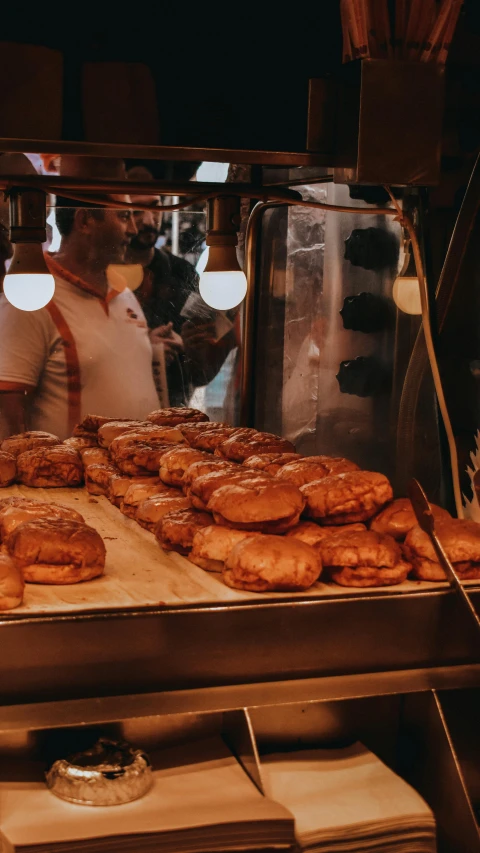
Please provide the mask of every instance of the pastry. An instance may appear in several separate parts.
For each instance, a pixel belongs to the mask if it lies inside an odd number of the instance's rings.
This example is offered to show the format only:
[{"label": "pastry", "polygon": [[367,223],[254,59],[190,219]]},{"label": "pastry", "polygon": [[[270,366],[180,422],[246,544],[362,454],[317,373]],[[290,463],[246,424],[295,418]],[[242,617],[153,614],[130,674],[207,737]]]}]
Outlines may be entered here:
[{"label": "pastry", "polygon": [[118,468],[111,463],[106,462],[87,465],[84,470],[85,485],[88,492],[93,495],[108,495],[110,485],[112,478],[118,475]]},{"label": "pastry", "polygon": [[[437,535],[459,578],[463,580],[480,578],[480,524],[469,520],[453,518],[436,522],[435,527]],[[413,576],[420,580],[431,581],[446,581],[446,575],[439,563],[428,535],[418,525],[409,531],[405,541],[404,550],[407,557],[413,563]]]},{"label": "pastry", "polygon": [[238,428],[227,427],[212,428],[207,430],[203,430],[188,438],[189,444],[193,448],[211,453],[217,452],[216,450],[225,440],[238,432]]},{"label": "pastry", "polygon": [[189,447],[182,446],[175,447],[168,451],[162,455],[159,474],[163,482],[169,485],[179,487],[183,486],[183,476],[187,468],[195,462],[211,458],[210,454]]},{"label": "pastry", "polygon": [[254,455],[245,459],[243,463],[246,467],[253,468],[260,471],[264,471],[269,474],[274,475],[284,466],[292,462],[294,462],[302,458],[300,454],[296,453],[277,453],[273,452]]},{"label": "pastry", "polygon": [[201,528],[212,525],[212,519],[211,515],[205,512],[201,512],[191,509],[185,509],[166,513],[158,523],[155,529],[155,535],[164,550],[172,550],[182,554],[187,555],[192,547],[194,537],[197,531]]},{"label": "pastry", "polygon": [[79,486],[83,484],[83,465],[78,452],[62,445],[51,447],[42,447],[20,454],[17,458],[17,478],[19,482],[27,486],[40,488],[69,487]]},{"label": "pastry", "polygon": [[234,546],[239,542],[251,535],[250,531],[240,530],[217,525],[211,525],[198,530],[195,534],[188,559],[203,569],[214,572],[222,572],[228,555]]},{"label": "pastry", "polygon": [[[401,498],[393,501],[385,506],[370,522],[370,529],[378,533],[386,533],[392,536],[399,541],[403,541],[410,530],[418,524],[410,500],[406,498]],[[450,514],[444,509],[433,504],[430,504],[434,518],[437,521],[451,518]]]},{"label": "pastry", "polygon": [[21,454],[27,451],[42,447],[52,447],[61,444],[60,438],[50,433],[41,431],[27,431],[10,437],[3,440],[0,446],[1,450],[10,454],[16,457]]},{"label": "pastry", "polygon": [[21,570],[17,563],[6,553],[0,553],[0,611],[10,610],[19,606],[22,604],[24,588],[25,584]]},{"label": "pastry", "polygon": [[142,482],[131,483],[126,491],[120,506],[122,513],[129,517],[136,518],[136,512],[140,504],[150,497],[161,494],[168,495],[175,497],[179,497],[179,492],[165,485],[158,477],[154,477]]},{"label": "pastry", "polygon": [[320,456],[305,457],[301,459],[285,465],[277,472],[276,477],[281,480],[287,480],[293,483],[299,487],[307,483],[322,479],[324,477],[347,472],[359,470],[358,465],[345,458],[339,457]]},{"label": "pastry", "polygon": [[15,456],[5,451],[0,451],[0,487],[6,487],[12,484],[15,480],[17,471],[16,460]]},{"label": "pastry", "polygon": [[135,421],[116,420],[112,421],[109,421],[98,428],[97,436],[98,444],[102,447],[108,448],[113,440],[115,438],[128,432],[133,432],[142,428],[151,428],[152,424],[147,421]]},{"label": "pastry", "polygon": [[185,423],[191,424],[197,422],[208,422],[209,418],[206,414],[196,409],[184,407],[172,407],[154,411],[147,415],[147,420],[157,425],[166,425],[173,426]]},{"label": "pastry", "polygon": [[113,440],[109,449],[112,459],[122,472],[133,476],[152,474],[150,475],[158,475],[161,459],[164,453],[171,449],[176,443],[177,433],[183,441],[183,438],[175,428],[165,428],[155,427],[153,432],[143,434],[139,432],[126,434]]},{"label": "pastry", "polygon": [[70,584],[92,579],[103,574],[105,563],[105,547],[102,539],[96,530],[82,522],[63,519],[36,519],[19,525],[6,539],[5,544],[8,552],[20,565],[26,583],[59,584]]},{"label": "pastry", "polygon": [[237,462],[242,462],[253,455],[272,452],[281,453],[295,452],[295,448],[293,444],[287,440],[273,434],[267,433],[246,428],[237,431],[216,447],[215,452],[218,455],[229,460]]},{"label": "pastry", "polygon": [[98,443],[95,435],[91,434],[87,434],[81,437],[79,436],[71,437],[63,441],[62,444],[67,447],[80,451],[85,448],[92,447],[98,447]]},{"label": "pastry", "polygon": [[229,428],[228,424],[224,423],[204,421],[193,422],[189,421],[178,425],[178,426],[188,443],[202,432],[208,430],[208,431],[220,428]]},{"label": "pastry", "polygon": [[319,579],[322,569],[321,559],[316,551],[307,544],[291,538],[257,534],[248,537],[234,546],[227,557],[222,577],[227,585],[234,588],[259,592],[280,591],[290,591],[294,592],[306,590]]},{"label": "pastry", "polygon": [[109,453],[105,448],[95,447],[86,447],[79,450],[82,461],[85,468],[89,465],[94,464],[109,464],[111,461]]},{"label": "pastry", "polygon": [[366,521],[373,517],[393,496],[392,488],[387,478],[382,474],[374,472],[360,470],[329,476],[309,483],[300,487],[300,491],[306,500],[305,517],[317,520],[324,525],[340,525]]},{"label": "pastry", "polygon": [[225,469],[214,470],[209,473],[196,478],[186,490],[186,493],[192,502],[193,507],[200,510],[206,510],[208,502],[215,491],[222,486],[239,482],[254,481],[259,484],[266,484],[272,480],[268,475],[263,475],[253,470],[249,470],[239,466]]},{"label": "pastry", "polygon": [[150,476],[143,476],[131,477],[121,473],[119,473],[111,478],[106,496],[110,501],[112,503],[119,508],[121,507],[124,497],[127,491],[132,484],[141,483],[151,483],[153,478]]},{"label": "pastry", "polygon": [[370,587],[394,585],[405,581],[412,566],[404,558],[399,544],[389,535],[376,533],[372,531],[350,532],[340,531],[327,537],[320,543],[319,548],[323,564],[331,580],[340,585],[350,587]]},{"label": "pastry", "polygon": [[182,488],[187,493],[195,480],[199,477],[215,471],[225,470],[232,471],[237,470],[235,463],[231,463],[208,454],[209,458],[191,463],[185,470],[182,480]]},{"label": "pastry", "polygon": [[295,538],[306,543],[314,547],[318,546],[325,538],[333,534],[341,531],[346,532],[354,531],[361,532],[366,531],[365,525],[361,523],[349,524],[338,527],[333,526],[329,527],[319,525],[314,522],[308,521],[302,521],[287,531],[286,536]]},{"label": "pastry", "polygon": [[208,501],[207,506],[208,511],[212,512],[217,523],[234,528],[261,531],[265,533],[282,533],[297,524],[305,505],[304,499],[299,489],[292,484],[285,482],[281,483],[273,480],[265,482],[254,478],[240,482],[232,482],[215,490]]},{"label": "pastry", "polygon": [[135,520],[143,527],[153,532],[161,518],[167,513],[191,508],[191,503],[189,499],[180,493],[177,495],[172,495],[168,493],[160,493],[160,494],[152,496],[139,504],[135,516]]},{"label": "pastry", "polygon": [[38,501],[27,501],[18,505],[11,505],[2,509],[0,513],[0,530],[2,541],[21,524],[39,518],[44,518],[49,520],[64,519],[80,522],[84,522],[83,516],[77,511],[61,505]]}]

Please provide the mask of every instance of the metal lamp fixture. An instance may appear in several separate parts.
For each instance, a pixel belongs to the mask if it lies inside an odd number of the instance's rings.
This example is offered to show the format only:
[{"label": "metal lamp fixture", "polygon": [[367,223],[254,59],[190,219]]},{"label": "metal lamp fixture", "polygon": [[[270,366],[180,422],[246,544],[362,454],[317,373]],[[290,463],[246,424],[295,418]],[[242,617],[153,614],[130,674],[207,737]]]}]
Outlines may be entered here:
[{"label": "metal lamp fixture", "polygon": [[199,289],[203,300],[211,307],[218,310],[228,310],[240,304],[246,296],[247,288],[247,281],[238,261],[236,249],[237,245],[237,233],[240,226],[240,196],[221,196],[208,200],[206,244],[209,248],[207,264],[200,278]]},{"label": "metal lamp fixture", "polygon": [[10,238],[15,247],[11,263],[3,284],[5,296],[12,305],[20,310],[31,311],[40,309],[50,302],[54,294],[55,282],[47,267],[41,246],[46,239],[46,195],[42,190],[15,189],[10,192]]}]

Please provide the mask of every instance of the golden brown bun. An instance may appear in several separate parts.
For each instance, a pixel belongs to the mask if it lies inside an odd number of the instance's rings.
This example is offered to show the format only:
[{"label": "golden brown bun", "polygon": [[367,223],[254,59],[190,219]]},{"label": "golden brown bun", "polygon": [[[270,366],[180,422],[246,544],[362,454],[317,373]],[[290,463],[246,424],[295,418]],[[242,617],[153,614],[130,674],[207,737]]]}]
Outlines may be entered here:
[{"label": "golden brown bun", "polygon": [[20,454],[17,458],[17,478],[19,482],[27,486],[41,488],[68,487],[75,487],[83,484],[83,465],[78,452],[62,445],[53,447],[43,447]]},{"label": "golden brown bun", "polygon": [[232,436],[238,432],[238,428],[228,427],[220,427],[218,428],[213,428],[208,430],[204,430],[189,438],[190,447],[210,453],[213,453],[227,438]]},{"label": "golden brown bun", "polygon": [[194,537],[197,531],[203,527],[212,525],[212,518],[210,514],[190,509],[174,511],[166,513],[158,523],[155,529],[155,535],[164,550],[172,550],[184,555],[188,554],[192,546]]},{"label": "golden brown bun", "polygon": [[28,431],[9,437],[1,442],[0,449],[16,457],[25,452],[42,447],[52,447],[61,444],[60,438],[50,433],[41,431]]},{"label": "golden brown bun", "polygon": [[354,471],[323,478],[300,487],[302,494],[306,500],[305,517],[318,520],[325,525],[340,525],[357,522],[363,522],[373,517],[393,496],[392,488],[388,480],[383,474],[367,471]]},{"label": "golden brown bun", "polygon": [[30,504],[22,504],[15,506],[9,506],[3,509],[0,514],[0,533],[3,540],[21,524],[31,521],[38,518],[44,518],[49,520],[64,519],[79,522],[84,522],[83,516],[75,510],[65,507],[61,505],[35,501]]},{"label": "golden brown bun", "polygon": [[185,423],[208,422],[209,418],[206,414],[196,409],[183,407],[172,407],[163,409],[156,410],[147,415],[147,420],[155,424],[173,426]]},{"label": "golden brown bun", "polygon": [[19,525],[7,538],[5,544],[9,553],[21,566],[25,581],[31,583],[68,584],[91,579],[103,574],[105,562],[105,547],[102,539],[96,530],[82,522],[60,519],[55,520],[37,519]]},{"label": "golden brown bun", "polygon": [[[378,533],[386,533],[392,536],[399,541],[403,541],[410,530],[417,525],[416,518],[410,500],[405,498],[395,500],[382,509],[370,522],[370,529]],[[444,509],[431,503],[433,515],[436,521],[443,520],[451,518],[450,514]]]},{"label": "golden brown bun", "polygon": [[258,530],[265,532],[283,532],[297,524],[305,502],[298,488],[289,483],[267,482],[253,479],[222,486],[214,491],[207,504],[208,511],[213,512],[216,523],[241,529]]},{"label": "golden brown bun", "polygon": [[109,490],[110,485],[112,478],[118,475],[118,468],[111,463],[99,463],[86,466],[84,470],[85,485],[88,492],[93,495],[107,495]]},{"label": "golden brown bun", "polygon": [[182,487],[185,492],[189,490],[194,481],[199,477],[215,471],[225,470],[233,471],[237,469],[236,465],[225,460],[210,456],[210,458],[192,463],[186,469],[182,481]]},{"label": "golden brown bun", "polygon": [[358,568],[344,567],[336,567],[329,570],[330,579],[335,583],[342,586],[359,588],[388,586],[402,583],[406,580],[412,566],[409,563],[400,560],[396,565],[390,568],[385,568],[369,567],[363,566]]},{"label": "golden brown bun", "polygon": [[162,457],[160,467],[160,478],[168,485],[179,487],[183,486],[183,476],[187,468],[195,462],[208,459],[210,458],[209,454],[194,449],[190,447],[180,446],[167,451]]},{"label": "golden brown bun", "polygon": [[147,428],[153,426],[148,421],[144,421],[112,420],[114,421],[109,421],[99,427],[97,435],[98,444],[102,447],[108,448],[113,440],[115,438],[128,432],[132,432],[142,428]]},{"label": "golden brown bun", "polygon": [[359,470],[358,465],[345,458],[339,457],[331,457],[319,455],[318,456],[306,457],[283,466],[276,475],[276,479],[285,480],[293,483],[299,487],[313,481],[319,480],[325,477],[357,470]]},{"label": "golden brown bun", "polygon": [[209,501],[214,492],[219,488],[225,485],[240,482],[253,481],[260,484],[266,484],[272,479],[268,476],[236,465],[233,469],[226,469],[214,470],[209,473],[196,478],[186,492],[191,500],[194,507],[200,510],[206,510]]},{"label": "golden brown bun", "polygon": [[273,452],[278,453],[286,453],[295,452],[295,446],[287,440],[272,434],[253,430],[251,431],[246,428],[238,431],[217,446],[215,452],[219,455],[232,461],[241,462],[253,455]]},{"label": "golden brown bun", "polygon": [[23,599],[24,585],[24,581],[22,573],[17,563],[6,553],[0,553],[0,611],[12,609],[21,605]]},{"label": "golden brown bun", "polygon": [[176,428],[160,427],[151,426],[150,430],[133,432],[118,437],[111,442],[109,449],[112,459],[122,472],[135,476],[150,473],[154,475],[158,473],[163,454],[176,445],[177,438],[184,442],[183,437]]},{"label": "golden brown bun", "polygon": [[109,453],[105,448],[93,447],[86,447],[79,451],[85,469],[88,465],[97,464],[109,464],[111,461]]},{"label": "golden brown bun", "polygon": [[173,496],[178,496],[178,491],[168,487],[158,478],[154,477],[149,479],[147,482],[133,483],[129,486],[123,498],[120,508],[122,513],[132,518],[135,518],[137,509],[142,502],[155,495],[162,494]]},{"label": "golden brown bun", "polygon": [[6,487],[13,483],[16,477],[17,469],[15,456],[4,451],[0,451],[0,487]]},{"label": "golden brown bun", "polygon": [[89,435],[72,437],[67,439],[62,442],[63,446],[71,448],[80,452],[82,450],[86,448],[98,447],[98,444],[96,438],[93,434],[87,434]]},{"label": "golden brown bun", "polygon": [[287,531],[286,536],[298,539],[313,547],[317,547],[327,537],[339,532],[349,532],[354,531],[359,532],[366,531],[365,525],[361,523],[333,527],[321,526],[314,522],[304,521],[299,523]]},{"label": "golden brown bun", "polygon": [[278,591],[301,591],[307,589],[315,583],[320,576],[322,569],[320,557],[314,549],[302,542],[290,538],[260,535],[255,535],[246,538],[235,546],[228,555],[222,578],[229,587],[259,592]]},{"label": "golden brown bun", "polygon": [[[86,432],[97,433],[100,427],[107,423],[114,422],[118,422],[118,419],[97,415],[93,415],[87,414],[80,423],[75,426],[72,435],[75,436],[81,435]],[[131,419],[125,419],[128,421]]]},{"label": "golden brown bun", "polygon": [[[438,521],[435,526],[437,534],[457,574],[463,579],[473,579],[480,578],[480,524],[473,521],[462,519],[452,519]],[[445,573],[438,562],[429,538],[420,527],[416,526],[410,530],[406,537],[404,549],[407,556],[411,561],[413,565],[415,577],[422,580],[437,581],[442,581],[446,579]]]},{"label": "golden brown bun", "polygon": [[338,566],[358,567],[363,566],[381,568],[390,568],[394,566],[401,560],[402,556],[400,545],[390,536],[365,530],[360,532],[352,531],[348,532],[340,531],[325,538],[319,546],[324,566]]},{"label": "golden brown bun", "polygon": [[158,523],[164,515],[170,512],[187,509],[191,507],[191,503],[189,499],[179,492],[177,496],[163,493],[148,498],[138,505],[135,516],[135,520],[143,527],[149,530],[154,531]]},{"label": "golden brown bun", "polygon": [[302,458],[299,453],[274,453],[264,453],[251,456],[244,460],[243,465],[249,468],[253,468],[260,471],[265,472],[273,476],[284,466]]},{"label": "golden brown bun", "polygon": [[202,422],[188,422],[177,425],[189,444],[191,440],[195,438],[202,432],[208,430],[208,431],[220,428],[227,428],[230,426],[225,423],[204,421]]},{"label": "golden brown bun", "polygon": [[28,498],[21,497],[23,496],[14,495],[0,499],[0,517],[2,512],[2,511],[11,506],[16,506],[26,504],[30,505],[32,504],[36,504],[40,501]]},{"label": "golden brown bun", "polygon": [[109,500],[119,508],[130,485],[137,483],[149,483],[153,480],[151,476],[143,476],[131,477],[127,475],[119,473],[111,478],[107,494],[106,495]]},{"label": "golden brown bun", "polygon": [[197,531],[193,539],[192,550],[189,556],[189,560],[207,571],[221,572],[228,555],[234,546],[252,534],[248,531],[240,530],[217,525],[210,525]]}]

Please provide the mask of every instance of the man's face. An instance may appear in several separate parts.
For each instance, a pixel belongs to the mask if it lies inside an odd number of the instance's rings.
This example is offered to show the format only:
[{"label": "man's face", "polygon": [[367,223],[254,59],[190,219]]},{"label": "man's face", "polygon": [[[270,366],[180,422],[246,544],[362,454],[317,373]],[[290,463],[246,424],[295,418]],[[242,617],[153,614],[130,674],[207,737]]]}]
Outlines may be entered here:
[{"label": "man's face", "polygon": [[[133,212],[125,209],[104,209],[101,218],[92,217],[90,221],[90,236],[91,246],[97,258],[101,258],[105,266],[112,263],[120,263],[124,262],[127,249],[137,233]],[[129,196],[120,196],[117,200],[130,201]]]},{"label": "man's face", "polygon": [[[149,211],[140,210],[134,211],[134,219],[137,231],[136,235],[132,240],[131,245],[132,249],[140,250],[153,248],[160,234],[162,218],[162,211],[153,209]],[[148,205],[159,204],[161,197],[144,196],[132,195],[132,204],[138,203]]]}]

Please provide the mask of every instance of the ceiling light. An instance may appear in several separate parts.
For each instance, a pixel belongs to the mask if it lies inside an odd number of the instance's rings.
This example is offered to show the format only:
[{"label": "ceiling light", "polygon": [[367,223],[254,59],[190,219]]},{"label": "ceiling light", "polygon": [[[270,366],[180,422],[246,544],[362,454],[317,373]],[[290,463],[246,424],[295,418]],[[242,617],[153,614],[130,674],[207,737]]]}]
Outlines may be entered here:
[{"label": "ceiling light", "polygon": [[247,290],[247,281],[238,261],[236,249],[237,243],[237,234],[240,224],[240,197],[222,196],[208,201],[206,244],[209,248],[207,264],[200,277],[199,289],[202,299],[211,307],[217,310],[227,310],[237,306],[244,300]]},{"label": "ceiling light", "polygon": [[14,189],[10,195],[10,241],[15,244],[13,257],[3,283],[3,288],[6,299],[16,308],[26,311],[38,310],[50,302],[54,294],[55,282],[47,267],[41,244],[46,241],[46,195],[42,190]]}]

